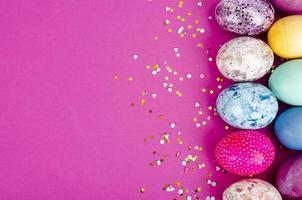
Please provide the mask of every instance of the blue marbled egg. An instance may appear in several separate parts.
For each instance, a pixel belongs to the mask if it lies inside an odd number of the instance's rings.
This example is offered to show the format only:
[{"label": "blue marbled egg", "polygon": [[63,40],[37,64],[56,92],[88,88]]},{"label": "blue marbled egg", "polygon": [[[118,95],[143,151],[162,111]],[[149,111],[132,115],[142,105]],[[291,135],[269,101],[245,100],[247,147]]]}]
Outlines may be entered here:
[{"label": "blue marbled egg", "polygon": [[[286,110],[279,115],[276,120],[274,126],[274,131],[279,141],[286,147],[292,150],[302,150],[302,107],[293,107]],[[302,187],[301,190],[302,192]]]},{"label": "blue marbled egg", "polygon": [[271,123],[277,115],[278,109],[278,103],[276,98],[270,90],[266,87],[260,84],[256,83],[247,82],[245,83],[238,83],[231,86],[222,91],[219,95],[217,99],[216,104],[217,111],[222,119],[227,123],[236,128],[245,129],[259,129],[265,127]]}]

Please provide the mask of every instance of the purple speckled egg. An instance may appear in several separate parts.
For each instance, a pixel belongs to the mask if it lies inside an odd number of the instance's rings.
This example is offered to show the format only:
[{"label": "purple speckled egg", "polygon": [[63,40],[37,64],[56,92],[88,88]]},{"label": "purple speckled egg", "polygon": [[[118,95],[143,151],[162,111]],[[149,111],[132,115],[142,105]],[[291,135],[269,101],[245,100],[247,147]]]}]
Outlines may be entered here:
[{"label": "purple speckled egg", "polygon": [[223,28],[231,32],[236,33],[242,35],[249,35],[253,36],[261,33],[267,31],[274,21],[275,16],[275,12],[273,6],[266,0],[221,0],[216,7],[215,13],[216,19],[219,25]]},{"label": "purple speckled egg", "polygon": [[284,163],[281,166],[278,171],[276,178],[276,183],[277,187],[281,194],[291,199],[294,198],[302,198],[302,154],[288,160]]},{"label": "purple speckled egg", "polygon": [[302,0],[271,0],[272,3],[278,8],[285,11],[289,12],[293,12],[302,11]]}]

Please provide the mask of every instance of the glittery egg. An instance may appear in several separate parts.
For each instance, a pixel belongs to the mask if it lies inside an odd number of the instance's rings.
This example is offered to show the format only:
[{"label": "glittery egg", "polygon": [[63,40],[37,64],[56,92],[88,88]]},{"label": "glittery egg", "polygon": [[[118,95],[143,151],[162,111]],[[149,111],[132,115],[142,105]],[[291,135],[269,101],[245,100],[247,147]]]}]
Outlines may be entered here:
[{"label": "glittery egg", "polygon": [[222,168],[231,173],[238,175],[245,176],[249,176],[253,175],[258,174],[266,170],[272,163],[274,159],[275,155],[275,149],[273,144],[269,138],[263,134],[258,131],[241,130],[232,133],[226,136],[220,140],[215,149],[215,157],[217,162]]},{"label": "glittery egg", "polygon": [[281,194],[291,199],[296,198],[302,198],[302,154],[299,155],[292,158],[291,158],[283,163],[279,169],[276,178],[276,183],[277,187]]},{"label": "glittery egg", "polygon": [[223,200],[282,200],[282,198],[280,194],[276,188],[274,186],[267,182],[263,180],[259,179],[243,179],[230,185],[224,192],[223,195]]},{"label": "glittery egg", "polygon": [[259,129],[265,127],[271,123],[276,116],[278,109],[278,103],[276,98],[270,90],[266,87],[258,83],[245,82],[247,83],[239,83],[232,85],[221,92],[218,96],[216,101],[216,105],[217,111],[221,118],[227,123],[236,128],[245,129]]},{"label": "glittery egg", "polygon": [[220,71],[226,78],[241,82],[244,81],[253,81],[258,79],[262,77],[269,71],[273,64],[274,60],[274,56],[273,52],[267,44],[261,40],[251,37],[239,37],[231,40],[223,45],[219,50],[216,58],[216,62],[217,66]]},{"label": "glittery egg", "polygon": [[274,17],[275,13],[273,6],[266,0],[221,0],[216,7],[215,13],[216,19],[219,25],[223,28],[229,31],[242,35],[256,35],[266,31],[271,26],[274,21]]}]

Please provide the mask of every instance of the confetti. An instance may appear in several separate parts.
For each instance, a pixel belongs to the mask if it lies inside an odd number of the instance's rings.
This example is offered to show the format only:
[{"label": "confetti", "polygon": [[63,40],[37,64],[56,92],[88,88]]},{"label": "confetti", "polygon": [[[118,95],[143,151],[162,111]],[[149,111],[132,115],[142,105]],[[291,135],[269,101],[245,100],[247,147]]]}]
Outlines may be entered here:
[{"label": "confetti", "polygon": [[138,54],[133,54],[132,56],[134,60],[137,60],[138,58]]},{"label": "confetti", "polygon": [[169,127],[173,129],[177,126],[176,125],[174,122],[171,122],[169,126],[171,126]]}]

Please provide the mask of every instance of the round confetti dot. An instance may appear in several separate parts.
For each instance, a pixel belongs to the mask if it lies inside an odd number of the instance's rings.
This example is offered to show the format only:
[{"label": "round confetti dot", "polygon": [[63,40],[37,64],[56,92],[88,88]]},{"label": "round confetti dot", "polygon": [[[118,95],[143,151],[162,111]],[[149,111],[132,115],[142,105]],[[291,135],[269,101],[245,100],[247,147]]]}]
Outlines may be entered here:
[{"label": "round confetti dot", "polygon": [[185,76],[189,79],[193,78],[191,77],[193,76],[189,73]]},{"label": "round confetti dot", "polygon": [[177,125],[173,122],[170,123],[170,128],[174,129],[176,126]]},{"label": "round confetti dot", "polygon": [[205,78],[205,74],[201,73],[203,74],[200,74],[200,78],[202,79]]}]

